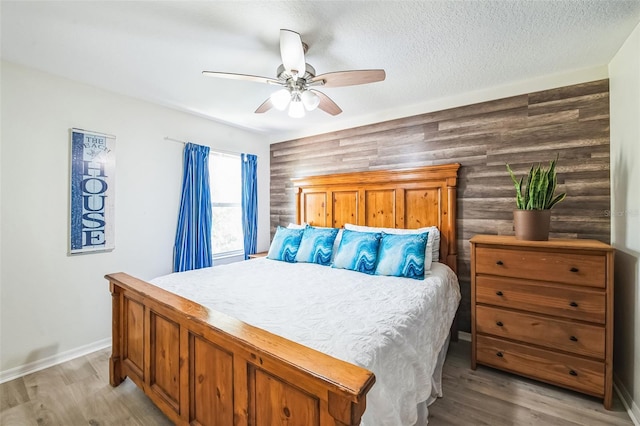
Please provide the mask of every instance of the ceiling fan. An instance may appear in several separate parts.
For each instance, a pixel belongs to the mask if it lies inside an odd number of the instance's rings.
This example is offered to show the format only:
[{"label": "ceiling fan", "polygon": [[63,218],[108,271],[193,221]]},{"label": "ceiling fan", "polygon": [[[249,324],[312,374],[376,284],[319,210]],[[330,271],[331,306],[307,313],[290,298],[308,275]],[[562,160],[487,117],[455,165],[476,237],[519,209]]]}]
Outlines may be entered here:
[{"label": "ceiling fan", "polygon": [[280,50],[282,63],[277,70],[277,78],[272,78],[241,74],[207,71],[202,71],[204,75],[215,77],[251,81],[281,86],[282,88],[274,93],[256,109],[255,113],[264,113],[273,107],[283,111],[288,108],[289,116],[297,118],[304,117],[305,111],[311,111],[318,108],[333,116],[342,112],[339,106],[325,94],[315,89],[315,87],[337,87],[366,84],[385,80],[385,71],[381,69],[367,70],[353,70],[334,72],[317,75],[315,69],[304,60],[308,47],[301,39],[299,34],[291,30],[280,29]]}]

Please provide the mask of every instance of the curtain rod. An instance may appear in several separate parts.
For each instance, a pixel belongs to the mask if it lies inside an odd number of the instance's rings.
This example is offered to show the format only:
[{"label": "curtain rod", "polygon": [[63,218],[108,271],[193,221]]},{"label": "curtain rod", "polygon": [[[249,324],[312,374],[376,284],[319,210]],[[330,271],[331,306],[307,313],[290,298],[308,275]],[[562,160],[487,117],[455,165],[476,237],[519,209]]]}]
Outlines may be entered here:
[{"label": "curtain rod", "polygon": [[[243,153],[235,151],[216,149],[218,148],[212,148],[211,146],[211,151],[213,151],[219,153],[234,155],[239,155],[243,154]],[[164,140],[185,144],[190,142],[186,141],[185,141],[165,136]]]}]

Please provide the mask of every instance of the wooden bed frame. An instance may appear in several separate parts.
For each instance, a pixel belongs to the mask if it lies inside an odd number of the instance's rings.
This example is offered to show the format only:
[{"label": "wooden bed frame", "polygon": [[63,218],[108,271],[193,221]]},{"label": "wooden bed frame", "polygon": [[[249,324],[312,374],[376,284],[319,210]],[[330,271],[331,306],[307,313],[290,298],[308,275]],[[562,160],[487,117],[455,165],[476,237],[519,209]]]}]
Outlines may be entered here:
[{"label": "wooden bed frame", "polygon": [[[366,407],[366,395],[375,382],[375,376],[370,371],[311,349],[207,308],[123,273],[107,274],[112,296],[112,354],[110,358],[110,385],[117,386],[128,376],[177,425],[244,426],[318,426],[358,425]],[[392,171],[376,171],[293,179],[297,192],[298,221],[320,226],[341,226],[347,223],[386,227],[416,228],[437,225],[441,231],[440,259],[455,271],[457,257],[455,228],[457,164]]]}]

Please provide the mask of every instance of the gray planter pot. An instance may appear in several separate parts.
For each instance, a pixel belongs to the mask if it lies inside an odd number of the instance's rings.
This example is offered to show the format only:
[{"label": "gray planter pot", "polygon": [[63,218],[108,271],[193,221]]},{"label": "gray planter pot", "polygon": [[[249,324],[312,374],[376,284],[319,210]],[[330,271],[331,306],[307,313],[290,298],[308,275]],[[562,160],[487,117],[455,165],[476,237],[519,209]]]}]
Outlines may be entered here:
[{"label": "gray planter pot", "polygon": [[547,241],[549,234],[551,211],[549,210],[514,210],[514,226],[515,236],[517,240],[540,241]]}]

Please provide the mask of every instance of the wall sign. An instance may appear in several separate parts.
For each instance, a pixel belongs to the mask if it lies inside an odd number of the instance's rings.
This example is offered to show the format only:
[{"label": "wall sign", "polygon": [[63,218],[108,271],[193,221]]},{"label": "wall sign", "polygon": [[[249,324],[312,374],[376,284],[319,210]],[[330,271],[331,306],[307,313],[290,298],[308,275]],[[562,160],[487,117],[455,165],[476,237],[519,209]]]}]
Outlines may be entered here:
[{"label": "wall sign", "polygon": [[115,136],[93,132],[73,128],[71,132],[70,208],[70,238],[69,253],[74,254],[113,250],[115,246],[114,235],[114,218],[115,160]]}]

